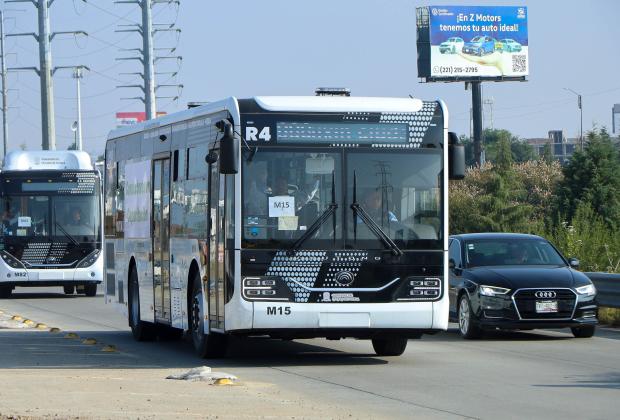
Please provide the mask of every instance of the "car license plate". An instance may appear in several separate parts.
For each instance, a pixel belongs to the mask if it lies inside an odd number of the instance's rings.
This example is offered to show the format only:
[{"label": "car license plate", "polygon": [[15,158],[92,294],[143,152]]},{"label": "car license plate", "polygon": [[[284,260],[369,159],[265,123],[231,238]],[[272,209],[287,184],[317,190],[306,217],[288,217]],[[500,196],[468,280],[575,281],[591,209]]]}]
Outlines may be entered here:
[{"label": "car license plate", "polygon": [[535,302],[536,308],[536,312],[539,313],[554,313],[558,312],[558,304],[557,300],[548,300],[544,301],[537,301]]}]

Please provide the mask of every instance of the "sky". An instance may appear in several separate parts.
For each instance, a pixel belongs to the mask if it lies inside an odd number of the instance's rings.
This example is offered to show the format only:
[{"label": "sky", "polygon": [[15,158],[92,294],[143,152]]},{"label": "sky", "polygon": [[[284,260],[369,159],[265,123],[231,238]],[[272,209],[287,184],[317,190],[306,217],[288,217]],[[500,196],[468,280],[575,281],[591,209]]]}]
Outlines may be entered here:
[{"label": "sky", "polygon": [[[175,23],[182,33],[159,32],[154,39],[158,54],[182,56],[182,61],[165,59],[157,61],[158,84],[183,84],[181,92],[175,87],[161,87],[158,111],[175,112],[186,108],[187,102],[216,100],[231,96],[243,98],[259,95],[313,95],[316,87],[348,87],[354,96],[412,96],[426,100],[443,99],[450,112],[449,128],[459,134],[469,134],[471,96],[462,83],[421,83],[417,77],[415,7],[433,5],[503,5],[528,7],[530,74],[527,82],[490,82],[482,84],[484,99],[493,99],[493,120],[489,105],[485,107],[485,127],[504,128],[523,138],[546,137],[549,130],[562,129],[568,137],[579,137],[579,113],[576,96],[564,89],[569,88],[583,95],[583,116],[584,132],[596,127],[611,127],[611,107],[620,101],[620,24],[620,0],[577,1],[573,0],[468,1],[352,0],[181,0],[180,6],[156,5],[153,10],[155,23]],[[107,133],[116,126],[115,113],[121,111],[144,111],[141,101],[121,99],[141,96],[141,90],[133,88],[118,89],[118,85],[142,83],[139,76],[120,74],[142,71],[138,60],[116,60],[137,55],[135,51],[121,51],[142,46],[137,33],[114,32],[128,27],[120,26],[139,22],[140,12],[136,5],[116,4],[111,0],[58,0],[50,8],[52,31],[85,30],[90,36],[58,35],[52,42],[53,66],[87,65],[91,70],[82,80],[82,104],[84,149],[96,156],[104,150]],[[41,130],[39,80],[35,72],[8,72],[8,94],[9,152],[25,144],[27,149],[40,149]],[[66,149],[75,139],[70,125],[76,120],[76,86],[69,70],[58,70],[54,77],[57,149]],[[8,37],[5,46],[7,68],[38,66],[38,45],[32,37]],[[36,10],[31,3],[6,3],[5,8],[5,33],[37,32]],[[177,47],[172,54],[163,48]]]}]

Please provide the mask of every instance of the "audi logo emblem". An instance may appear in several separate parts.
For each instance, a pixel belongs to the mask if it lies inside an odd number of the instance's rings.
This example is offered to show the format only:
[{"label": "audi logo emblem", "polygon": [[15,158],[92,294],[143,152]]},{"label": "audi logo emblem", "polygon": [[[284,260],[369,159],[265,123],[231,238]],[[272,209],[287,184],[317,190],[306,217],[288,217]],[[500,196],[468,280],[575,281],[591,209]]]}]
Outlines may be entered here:
[{"label": "audi logo emblem", "polygon": [[535,297],[538,298],[555,298],[556,296],[556,292],[554,291],[539,291],[535,292]]},{"label": "audi logo emblem", "polygon": [[347,286],[354,282],[354,277],[355,277],[351,272],[347,271],[341,271],[341,272],[336,273],[335,280],[338,284]]}]

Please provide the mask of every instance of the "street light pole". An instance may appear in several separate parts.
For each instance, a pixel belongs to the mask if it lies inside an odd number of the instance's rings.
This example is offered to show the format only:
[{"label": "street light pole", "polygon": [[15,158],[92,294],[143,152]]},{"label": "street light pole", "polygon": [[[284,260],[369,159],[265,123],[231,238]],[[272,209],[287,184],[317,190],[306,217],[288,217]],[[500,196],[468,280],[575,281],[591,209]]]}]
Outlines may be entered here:
[{"label": "street light pole", "polygon": [[578,99],[578,107],[580,111],[580,148],[583,152],[583,118],[582,99],[582,95],[569,88],[564,88],[564,90],[566,90],[576,95]]}]

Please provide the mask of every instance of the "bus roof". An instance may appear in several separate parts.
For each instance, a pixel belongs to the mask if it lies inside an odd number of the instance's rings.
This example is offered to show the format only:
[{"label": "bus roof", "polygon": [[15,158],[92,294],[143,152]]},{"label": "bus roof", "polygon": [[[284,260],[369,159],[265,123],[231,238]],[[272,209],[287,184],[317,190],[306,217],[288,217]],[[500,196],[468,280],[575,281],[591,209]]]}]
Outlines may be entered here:
[{"label": "bus roof", "polygon": [[39,170],[93,170],[91,159],[89,154],[83,151],[11,151],[5,157],[2,171],[16,171]]},{"label": "bus roof", "polygon": [[[420,99],[385,97],[354,97],[332,96],[257,96],[252,99],[262,108],[266,111],[279,112],[329,112],[333,113],[342,112],[364,112],[391,113],[395,112],[414,113],[422,109],[423,103]],[[231,97],[219,101],[209,103],[140,123],[118,128],[109,132],[108,139],[113,139],[196,118],[223,110],[239,109],[238,99]]]}]

